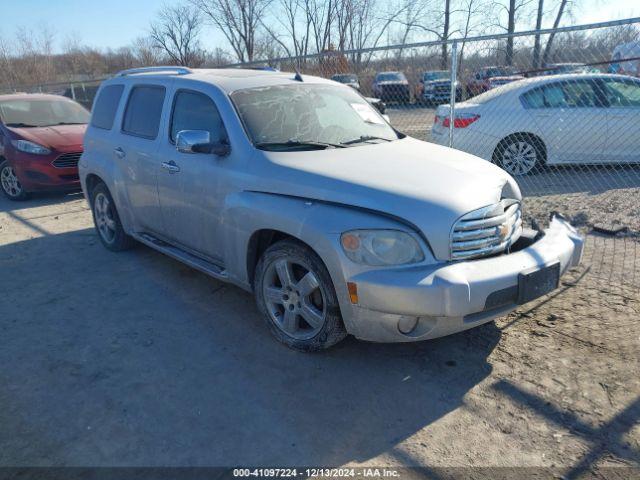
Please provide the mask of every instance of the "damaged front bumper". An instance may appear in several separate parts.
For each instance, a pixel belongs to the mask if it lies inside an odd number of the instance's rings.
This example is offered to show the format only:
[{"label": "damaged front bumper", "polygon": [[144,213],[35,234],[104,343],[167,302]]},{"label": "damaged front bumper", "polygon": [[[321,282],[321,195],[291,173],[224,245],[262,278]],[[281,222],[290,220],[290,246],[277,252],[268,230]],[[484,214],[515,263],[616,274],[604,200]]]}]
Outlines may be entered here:
[{"label": "damaged front bumper", "polygon": [[516,251],[488,258],[456,262],[425,267],[384,269],[361,273],[348,280],[358,286],[358,304],[353,306],[350,317],[351,333],[364,340],[384,342],[407,342],[440,337],[471,328],[509,313],[522,303],[544,295],[556,288],[559,277],[572,267],[580,263],[584,244],[584,240],[568,222],[558,217],[553,217],[547,230],[539,237],[520,240],[526,243]]}]

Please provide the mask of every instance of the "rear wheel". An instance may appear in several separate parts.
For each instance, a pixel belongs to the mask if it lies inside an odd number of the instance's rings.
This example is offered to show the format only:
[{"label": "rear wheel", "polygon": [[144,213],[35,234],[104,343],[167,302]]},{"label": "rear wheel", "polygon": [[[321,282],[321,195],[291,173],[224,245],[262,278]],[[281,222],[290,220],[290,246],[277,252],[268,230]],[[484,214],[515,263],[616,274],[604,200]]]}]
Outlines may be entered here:
[{"label": "rear wheel", "polygon": [[94,187],[91,193],[91,201],[94,223],[101,242],[106,248],[112,251],[121,251],[131,248],[135,243],[133,239],[125,233],[123,228],[114,202],[108,189],[104,183],[100,183]]},{"label": "rear wheel", "polygon": [[254,291],[258,307],[267,322],[272,333],[278,340],[291,348],[302,351],[317,351],[331,347],[346,337],[347,333],[343,324],[335,290],[327,270],[320,258],[308,247],[292,240],[283,240],[269,247],[259,261],[255,274]]},{"label": "rear wheel", "polygon": [[25,191],[13,167],[9,164],[7,160],[0,161],[0,185],[5,196],[11,200],[17,201],[26,200],[29,196],[28,192]]},{"label": "rear wheel", "polygon": [[526,175],[539,169],[543,166],[545,159],[545,151],[541,141],[535,137],[528,135],[513,135],[500,142],[494,154],[494,161],[507,172],[514,176]]}]

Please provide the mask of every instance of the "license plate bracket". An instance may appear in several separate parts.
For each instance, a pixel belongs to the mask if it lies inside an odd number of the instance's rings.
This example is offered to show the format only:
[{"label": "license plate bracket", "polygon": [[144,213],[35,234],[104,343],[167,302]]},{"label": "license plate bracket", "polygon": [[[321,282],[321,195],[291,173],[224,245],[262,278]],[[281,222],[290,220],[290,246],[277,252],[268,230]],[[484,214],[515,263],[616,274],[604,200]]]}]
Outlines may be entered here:
[{"label": "license plate bracket", "polygon": [[540,297],[554,290],[559,286],[560,272],[560,262],[547,265],[541,268],[535,267],[529,270],[520,273],[518,277],[518,299],[517,303],[521,305]]}]

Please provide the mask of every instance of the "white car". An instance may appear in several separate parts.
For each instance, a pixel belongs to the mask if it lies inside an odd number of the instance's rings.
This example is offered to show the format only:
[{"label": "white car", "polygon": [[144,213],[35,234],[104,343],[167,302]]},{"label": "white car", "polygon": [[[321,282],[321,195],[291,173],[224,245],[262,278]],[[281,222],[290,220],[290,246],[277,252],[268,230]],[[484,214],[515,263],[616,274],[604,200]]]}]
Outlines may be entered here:
[{"label": "white car", "polygon": [[[452,146],[495,163],[512,175],[524,175],[545,165],[576,164],[640,163],[640,79],[627,76],[603,74],[570,74],[538,77],[515,82],[495,89],[456,105]],[[447,146],[449,141],[449,106],[438,107],[431,135],[434,142]]]}]

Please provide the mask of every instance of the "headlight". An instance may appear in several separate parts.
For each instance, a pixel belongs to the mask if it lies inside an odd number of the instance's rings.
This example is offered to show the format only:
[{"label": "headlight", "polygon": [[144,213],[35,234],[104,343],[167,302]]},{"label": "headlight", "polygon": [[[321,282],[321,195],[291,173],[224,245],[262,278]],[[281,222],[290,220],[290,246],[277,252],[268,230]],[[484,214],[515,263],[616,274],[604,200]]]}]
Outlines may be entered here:
[{"label": "headlight", "polygon": [[341,235],[341,245],[348,258],[357,263],[375,266],[401,265],[421,262],[424,258],[424,254],[419,244],[412,236],[404,232],[395,230],[355,230],[346,232]]},{"label": "headlight", "polygon": [[32,154],[41,155],[48,155],[52,151],[36,143],[25,140],[13,140],[12,143],[15,148],[23,152]]}]

